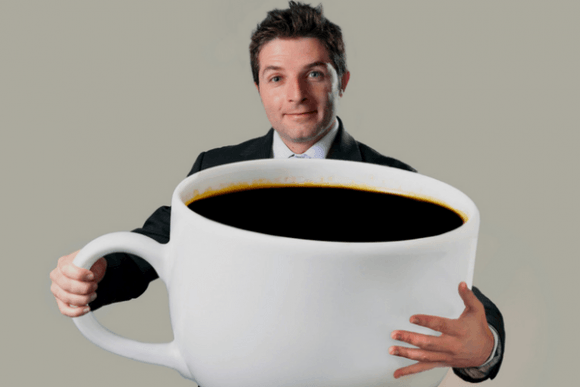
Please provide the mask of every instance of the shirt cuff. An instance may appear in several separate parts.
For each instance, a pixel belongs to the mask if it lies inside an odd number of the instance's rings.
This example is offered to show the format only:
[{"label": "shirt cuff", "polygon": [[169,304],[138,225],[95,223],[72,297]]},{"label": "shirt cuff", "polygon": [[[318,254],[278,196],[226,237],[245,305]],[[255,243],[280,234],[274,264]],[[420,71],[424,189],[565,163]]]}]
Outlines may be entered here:
[{"label": "shirt cuff", "polygon": [[501,344],[498,333],[492,326],[488,324],[491,331],[494,336],[494,347],[491,354],[489,358],[485,363],[478,367],[458,368],[453,370],[464,376],[466,376],[474,380],[482,380],[486,378],[499,361],[501,357],[501,350],[502,352]]},{"label": "shirt cuff", "polygon": [[497,351],[499,339],[499,336],[495,329],[491,325],[487,324],[490,329],[494,337],[494,347],[489,357],[485,363],[478,367],[479,368],[483,367],[489,364],[493,359],[494,358]]}]

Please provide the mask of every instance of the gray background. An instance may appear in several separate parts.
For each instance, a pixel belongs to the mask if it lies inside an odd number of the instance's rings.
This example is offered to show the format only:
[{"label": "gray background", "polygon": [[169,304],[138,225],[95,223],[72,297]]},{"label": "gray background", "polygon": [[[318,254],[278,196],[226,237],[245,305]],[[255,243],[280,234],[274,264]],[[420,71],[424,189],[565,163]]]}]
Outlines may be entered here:
[{"label": "gray background", "polygon": [[[173,188],[184,178],[199,152],[261,135],[270,127],[251,79],[247,49],[251,31],[272,7],[286,8],[286,1],[154,1],[4,1],[0,1],[0,166],[2,174],[2,312],[0,385],[118,386],[193,386],[175,371],[125,359],[95,347],[81,336],[69,319],[60,315],[50,292],[48,276],[60,256],[75,250],[101,234],[136,228],[160,205],[169,204]],[[577,370],[577,259],[578,179],[579,67],[580,8],[578,1],[326,1],[324,5],[327,18],[343,27],[351,76],[339,113],[351,135],[384,153],[407,162],[425,174],[452,184],[471,196],[481,210],[482,220],[474,283],[500,307],[506,321],[507,345],[502,371],[488,386],[529,386],[570,385]],[[171,340],[165,288],[158,280],[141,299],[97,311],[98,317],[112,330],[136,339],[159,342]],[[468,385],[452,375],[447,375],[444,386]]]}]

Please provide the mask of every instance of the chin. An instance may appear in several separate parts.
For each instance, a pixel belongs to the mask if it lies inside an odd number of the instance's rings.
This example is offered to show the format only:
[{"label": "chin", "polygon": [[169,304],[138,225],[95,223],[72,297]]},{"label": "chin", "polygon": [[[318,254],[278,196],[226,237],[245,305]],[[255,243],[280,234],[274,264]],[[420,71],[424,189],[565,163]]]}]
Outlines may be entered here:
[{"label": "chin", "polygon": [[311,131],[307,133],[303,132],[292,137],[293,142],[303,143],[311,141],[317,138],[323,131],[319,130],[315,131]]}]

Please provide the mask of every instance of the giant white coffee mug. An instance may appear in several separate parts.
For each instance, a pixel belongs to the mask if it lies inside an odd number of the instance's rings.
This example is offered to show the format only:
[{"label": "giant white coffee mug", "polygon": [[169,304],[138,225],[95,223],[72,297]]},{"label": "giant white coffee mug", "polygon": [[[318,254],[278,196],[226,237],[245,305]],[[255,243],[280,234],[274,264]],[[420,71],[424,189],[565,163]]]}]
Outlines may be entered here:
[{"label": "giant white coffee mug", "polygon": [[[394,370],[416,362],[387,353],[391,345],[408,345],[390,338],[391,331],[399,329],[439,335],[430,329],[411,324],[408,319],[414,314],[427,314],[451,318],[458,318],[465,307],[456,289],[462,280],[471,288],[480,215],[473,202],[462,192],[444,183],[420,174],[366,163],[330,160],[257,160],[215,167],[190,176],[179,184],[172,196],[170,242],[162,244],[139,234],[127,232],[107,234],[87,244],[73,262],[80,267],[89,268],[101,256],[114,252],[125,252],[140,256],[152,264],[167,288],[174,341],[163,344],[142,343],[118,336],[102,327],[91,312],[73,320],[81,332],[93,343],[111,352],[137,360],[174,368],[184,377],[194,380],[203,387],[336,387],[437,386],[449,369],[439,368],[398,379],[393,378]],[[391,242],[334,242],[307,240],[268,235],[236,228],[207,219],[190,210],[186,204],[198,197],[233,188],[261,186],[314,185],[318,186],[351,187],[410,196],[439,203],[453,209],[464,218],[464,225],[438,236]],[[379,225],[389,219],[374,219]],[[264,203],[274,210],[276,203]]]}]

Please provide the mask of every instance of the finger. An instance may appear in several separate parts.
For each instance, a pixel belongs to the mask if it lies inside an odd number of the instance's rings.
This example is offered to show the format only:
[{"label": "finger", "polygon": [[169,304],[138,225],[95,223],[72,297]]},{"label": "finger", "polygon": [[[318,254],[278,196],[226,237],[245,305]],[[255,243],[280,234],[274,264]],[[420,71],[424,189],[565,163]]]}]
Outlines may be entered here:
[{"label": "finger", "polygon": [[101,257],[92,265],[91,270],[95,276],[95,280],[98,284],[103,278],[105,274],[107,266],[107,262],[105,258]]},{"label": "finger", "polygon": [[443,363],[433,362],[435,363],[428,362],[426,363],[420,362],[409,366],[398,369],[394,372],[394,377],[396,378],[429,370],[438,367],[443,367],[447,366]]},{"label": "finger", "polygon": [[423,349],[432,351],[434,350],[441,351],[444,347],[445,338],[435,336],[420,334],[418,333],[400,330],[392,331],[391,337],[396,340],[402,341]]},{"label": "finger", "polygon": [[59,300],[68,305],[79,306],[84,306],[95,300],[98,295],[94,292],[85,295],[81,295],[68,292],[59,287],[55,282],[51,286],[51,290],[56,299]]},{"label": "finger", "polygon": [[451,360],[450,355],[445,353],[434,351],[429,351],[421,349],[404,347],[402,346],[391,346],[389,349],[389,353],[392,355],[407,358],[412,360],[416,360],[422,362],[441,362],[443,363]]},{"label": "finger", "polygon": [[69,293],[80,295],[86,295],[95,292],[98,287],[95,281],[85,282],[87,281],[80,281],[72,279],[62,274],[62,272],[56,269],[51,272],[50,277],[52,281],[53,285],[55,285],[59,288]]},{"label": "finger", "polygon": [[414,315],[410,318],[410,322],[414,324],[432,329],[432,330],[447,334],[453,333],[455,329],[455,321],[451,319],[436,316],[426,315],[420,315]]},{"label": "finger", "polygon": [[464,281],[459,284],[458,290],[459,294],[463,301],[466,308],[471,311],[478,311],[483,305],[475,295],[472,290],[468,288],[467,284]]},{"label": "finger", "polygon": [[66,256],[61,257],[58,262],[58,269],[68,278],[80,281],[91,281],[94,279],[94,275],[91,271],[87,269],[81,268],[73,264],[74,258],[78,252],[76,252]]},{"label": "finger", "polygon": [[82,307],[72,307],[58,299],[56,299],[60,312],[64,315],[70,317],[78,317],[83,315],[89,312],[90,311],[90,307],[86,306]]}]

